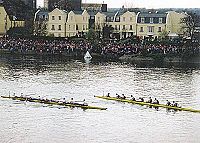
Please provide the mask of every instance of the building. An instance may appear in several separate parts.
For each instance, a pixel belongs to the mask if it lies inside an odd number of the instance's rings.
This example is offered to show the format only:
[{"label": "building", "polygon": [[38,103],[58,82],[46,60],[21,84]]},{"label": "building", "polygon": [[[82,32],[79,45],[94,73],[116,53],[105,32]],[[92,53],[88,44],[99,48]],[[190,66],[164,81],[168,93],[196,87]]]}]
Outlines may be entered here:
[{"label": "building", "polygon": [[87,12],[86,10],[82,11],[72,11],[68,12],[64,10],[61,10],[57,8],[51,12],[49,13],[48,30],[48,35],[56,37],[67,37],[78,36],[82,35],[87,32],[88,32],[89,26],[89,20],[90,16]]},{"label": "building", "polygon": [[112,31],[109,36],[111,38],[118,39],[125,38],[133,36],[137,36],[141,38],[149,37],[153,38],[157,38],[161,37],[163,33],[170,37],[176,37],[182,35],[183,33],[180,22],[185,15],[184,13],[179,13],[172,11],[166,13],[152,12],[147,12],[137,13],[129,11],[122,10],[115,12],[93,12],[85,10],[83,11],[72,11],[68,12],[57,8],[50,12],[49,15],[48,30],[50,35],[54,35],[56,37],[69,37],[77,35],[80,35],[80,33],[87,33],[89,29],[94,28],[101,38],[103,35],[103,29],[106,27],[111,27]]},{"label": "building", "polygon": [[111,36],[111,37],[119,39],[120,38],[125,38],[134,35],[136,35],[136,14],[133,12],[126,11],[126,12],[119,11],[117,12],[107,12],[103,13],[99,12],[95,15],[95,30],[98,31],[102,31],[102,30],[105,25],[113,27],[114,30],[112,35]]},{"label": "building", "polygon": [[133,36],[138,36],[142,38],[147,37],[157,38],[160,37],[163,32],[165,32],[169,35],[166,35],[170,37],[175,37],[183,34],[182,27],[181,23],[180,25],[181,19],[186,15],[183,13],[178,13],[174,11],[172,11],[165,13],[153,12],[143,13],[145,12],[141,13],[140,12],[136,14],[135,12],[125,11],[121,10],[123,11],[111,12],[98,12],[95,16],[95,27],[96,31],[102,31],[103,27],[106,25],[112,26],[114,29],[113,33],[114,37],[112,38],[125,38],[135,35]]},{"label": "building", "polygon": [[48,17],[48,11],[45,9],[40,9],[35,13],[34,20],[34,35],[41,36],[45,36],[47,35],[47,31]]},{"label": "building", "polygon": [[53,9],[58,8],[62,10],[66,10],[68,11],[72,10],[79,11],[81,10],[81,6],[82,0],[44,0],[44,7],[50,11],[55,10]]},{"label": "building", "polygon": [[3,7],[0,3],[0,36],[5,35],[7,34],[8,30],[10,30],[12,28],[19,27],[23,27],[25,26],[25,22],[23,20],[15,19],[17,18],[11,15],[8,15],[8,14],[5,9],[4,6]]},{"label": "building", "polygon": [[137,20],[137,30],[136,28],[137,34],[135,35],[142,37],[142,38],[147,37],[159,37],[161,33],[161,32],[166,31],[167,21],[167,13],[160,13],[156,12],[154,13],[150,12],[148,13],[138,13]]},{"label": "building", "polygon": [[178,13],[174,11],[170,11],[168,12],[167,12],[166,27],[166,31],[168,32],[168,36],[172,37],[176,37],[180,35],[183,35],[183,29],[181,27],[184,25],[182,24],[181,23],[181,19],[185,17],[186,15],[186,13]]},{"label": "building", "polygon": [[27,29],[31,29],[32,25],[33,27],[33,22],[32,20],[34,16],[34,12],[35,12],[33,8],[26,5],[24,1],[20,0],[7,0],[3,1],[2,5],[5,9],[8,16],[9,14],[9,16],[11,20],[20,21],[24,21],[27,23],[25,24]]}]

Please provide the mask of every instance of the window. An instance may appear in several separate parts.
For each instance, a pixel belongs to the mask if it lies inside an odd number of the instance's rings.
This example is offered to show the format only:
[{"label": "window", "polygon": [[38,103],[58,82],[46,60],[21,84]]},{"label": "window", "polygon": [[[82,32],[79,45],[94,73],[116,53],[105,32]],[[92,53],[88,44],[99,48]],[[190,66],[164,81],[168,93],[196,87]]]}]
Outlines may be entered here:
[{"label": "window", "polygon": [[83,22],[85,20],[84,16],[83,18]]},{"label": "window", "polygon": [[97,21],[100,21],[100,17],[96,18],[99,20]]},{"label": "window", "polygon": [[125,30],[125,25],[123,25],[123,30]]},{"label": "window", "polygon": [[112,17],[110,18],[111,22],[112,22],[114,18]]},{"label": "window", "polygon": [[83,30],[85,30],[85,25],[83,25]]},{"label": "window", "polygon": [[123,17],[123,21],[125,21],[125,17]]},{"label": "window", "polygon": [[142,17],[141,19],[141,23],[145,23],[145,18]]},{"label": "window", "polygon": [[61,20],[61,16],[59,16],[59,20]]},{"label": "window", "polygon": [[58,25],[58,30],[61,30],[61,25]]},{"label": "window", "polygon": [[148,26],[148,32],[150,32],[150,33],[154,32],[154,27],[152,26]]},{"label": "window", "polygon": [[120,24],[119,26],[119,31],[120,29]]},{"label": "window", "polygon": [[115,21],[118,22],[120,22],[120,17],[116,17]]},{"label": "window", "polygon": [[55,30],[55,26],[53,25],[52,24],[51,30]]},{"label": "window", "polygon": [[130,30],[132,30],[133,29],[131,24],[130,26]]},{"label": "window", "polygon": [[159,23],[162,23],[162,18],[159,18]]},{"label": "window", "polygon": [[118,29],[116,24],[115,26],[115,30],[117,30]]},{"label": "window", "polygon": [[52,20],[55,20],[55,16],[52,16]]},{"label": "window", "polygon": [[73,16],[71,16],[71,20],[73,20]]},{"label": "window", "polygon": [[134,18],[130,17],[130,21],[134,20],[132,19]]},{"label": "window", "polygon": [[160,27],[158,27],[158,32],[161,32],[162,30],[162,28]]},{"label": "window", "polygon": [[140,27],[140,32],[144,32],[143,27]]},{"label": "window", "polygon": [[153,23],[153,18],[150,18],[150,23]]},{"label": "window", "polygon": [[71,30],[71,26],[69,24],[69,30]]}]

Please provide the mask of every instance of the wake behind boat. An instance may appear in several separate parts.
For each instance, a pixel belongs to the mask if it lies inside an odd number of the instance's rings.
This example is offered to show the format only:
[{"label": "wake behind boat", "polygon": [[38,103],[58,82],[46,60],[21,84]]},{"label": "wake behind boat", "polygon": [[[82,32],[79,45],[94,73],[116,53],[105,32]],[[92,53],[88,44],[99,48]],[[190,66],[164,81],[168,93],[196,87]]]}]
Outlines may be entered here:
[{"label": "wake behind boat", "polygon": [[139,101],[135,101],[127,99],[119,98],[115,97],[99,96],[95,96],[95,97],[108,100],[112,100],[117,101],[130,103],[135,104],[142,105],[146,105],[152,107],[156,107],[156,108],[160,107],[170,109],[182,111],[196,112],[200,113],[200,110],[197,110],[189,108],[178,107],[170,106],[163,104],[159,104],[159,103],[157,104],[144,102],[143,100],[143,102]]},{"label": "wake behind boat", "polygon": [[107,108],[98,107],[94,106],[88,106],[87,104],[83,104],[72,102],[74,103],[70,102],[62,102],[54,100],[44,99],[42,99],[27,97],[11,96],[0,96],[3,98],[7,98],[9,99],[22,101],[33,102],[46,104],[55,105],[65,106],[72,107],[78,107],[84,109],[95,109],[102,110],[106,110]]}]

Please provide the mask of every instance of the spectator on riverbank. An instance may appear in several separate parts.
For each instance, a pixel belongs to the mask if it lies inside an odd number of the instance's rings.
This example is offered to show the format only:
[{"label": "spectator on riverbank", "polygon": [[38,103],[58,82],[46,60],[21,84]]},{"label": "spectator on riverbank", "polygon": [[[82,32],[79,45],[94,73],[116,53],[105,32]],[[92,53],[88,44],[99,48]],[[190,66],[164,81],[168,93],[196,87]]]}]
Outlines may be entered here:
[{"label": "spectator on riverbank", "polygon": [[[10,51],[8,52],[27,54],[25,53],[46,54],[70,54],[78,56],[78,55],[82,55],[88,50],[95,53],[103,55],[109,55],[113,56],[118,57],[125,55],[130,55],[137,54],[135,55],[156,54],[178,54],[180,55],[186,52],[186,48],[174,45],[152,44],[145,45],[139,44],[131,44],[127,42],[127,43],[123,44],[115,42],[107,41],[102,42],[95,46],[91,43],[85,40],[76,41],[70,40],[53,40],[37,39],[19,38],[10,37],[6,38],[0,38],[0,49]],[[196,53],[200,53],[200,47],[196,47],[192,49],[191,48],[191,53],[195,54]]]}]

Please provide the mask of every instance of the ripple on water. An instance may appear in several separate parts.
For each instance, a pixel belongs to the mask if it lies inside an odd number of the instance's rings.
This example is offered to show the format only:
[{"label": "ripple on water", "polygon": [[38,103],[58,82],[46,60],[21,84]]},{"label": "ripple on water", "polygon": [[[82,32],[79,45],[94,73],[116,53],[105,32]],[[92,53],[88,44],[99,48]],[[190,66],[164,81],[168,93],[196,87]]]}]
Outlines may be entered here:
[{"label": "ripple on water", "polygon": [[81,100],[85,99],[91,105],[103,107],[107,107],[108,111],[88,110],[84,110],[76,108],[65,108],[57,106],[49,106],[33,103],[18,102],[0,98],[0,142],[31,142],[36,143],[40,142],[47,143],[62,142],[73,143],[77,142],[82,143],[90,142],[91,143],[129,142],[142,143],[150,142],[154,143],[159,142],[166,143],[171,142],[175,143],[186,142],[198,143],[200,139],[199,135],[200,131],[200,114],[196,113],[167,111],[161,108],[157,110],[149,107],[99,99],[93,97],[96,95],[104,95],[109,92],[114,97],[116,93],[130,96],[131,94],[137,98],[140,97],[149,98],[147,97],[158,98],[162,104],[168,99],[171,101],[175,100],[183,106],[200,109],[200,73],[198,69],[191,70],[163,68],[142,68],[130,65],[115,63],[104,63],[87,65],[79,61],[73,61],[57,63],[38,63],[33,60],[31,64],[24,64],[19,62],[0,64],[0,95],[7,95],[10,90],[12,95],[15,92],[18,96],[22,92],[25,94],[30,94],[34,97],[60,98],[64,97],[68,99],[72,97],[77,100]]}]

